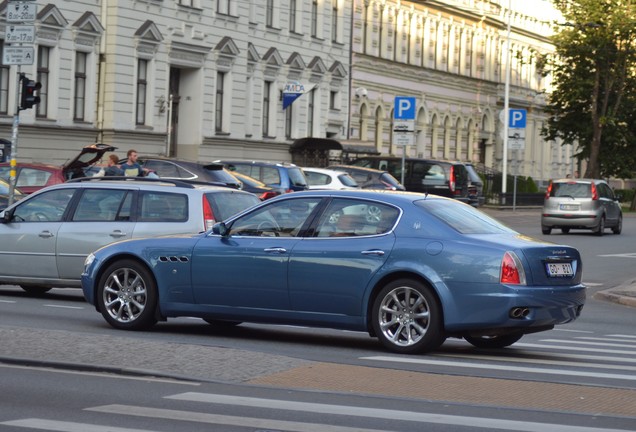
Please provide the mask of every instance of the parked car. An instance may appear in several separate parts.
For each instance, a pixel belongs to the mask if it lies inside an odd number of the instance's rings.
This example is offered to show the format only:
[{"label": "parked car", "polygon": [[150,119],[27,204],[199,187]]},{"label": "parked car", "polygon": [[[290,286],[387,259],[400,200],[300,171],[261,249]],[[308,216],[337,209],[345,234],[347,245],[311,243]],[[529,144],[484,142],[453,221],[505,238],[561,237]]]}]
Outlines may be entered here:
[{"label": "parked car", "polygon": [[350,190],[342,191],[311,191],[280,195],[223,222],[201,235],[126,241],[107,246],[87,256],[81,283],[85,297],[115,329],[144,330],[159,321],[178,316],[200,317],[210,324],[229,325],[251,322],[337,328],[365,332],[378,338],[387,349],[399,353],[419,353],[436,349],[449,337],[463,338],[479,348],[501,348],[517,342],[524,334],[548,330],[577,319],[584,305],[586,288],[581,282],[582,259],[576,248],[532,239],[515,232],[471,206],[451,199],[430,195],[384,191]]},{"label": "parked car", "polygon": [[[61,166],[41,163],[17,163],[16,169],[17,173],[16,187],[20,188],[21,192],[25,194],[30,194],[39,190],[45,187],[65,182],[70,179],[84,177],[92,174],[86,174],[86,171],[91,169],[103,156],[107,152],[115,151],[118,148],[105,144],[93,144],[83,148],[77,156],[67,163]],[[9,163],[0,163],[0,177],[6,180],[10,178],[10,167]]]},{"label": "parked car", "polygon": [[613,233],[620,234],[622,230],[622,211],[619,200],[607,182],[599,179],[571,179],[567,178],[551,181],[546,192],[541,218],[541,228],[543,234],[550,234],[553,229],[561,229],[562,233],[567,234],[572,229],[586,229],[591,230],[597,235],[602,236],[606,228],[611,228]]},{"label": "parked car", "polygon": [[[462,162],[412,158],[405,158],[404,177],[404,185],[407,191],[427,193],[453,198],[465,202],[470,203],[472,197],[476,196],[476,187],[471,184],[468,171]],[[364,156],[353,161],[352,165],[386,170],[397,179],[402,179],[402,158],[398,157],[378,156]]]},{"label": "parked car", "polygon": [[[196,162],[155,156],[139,156],[138,161],[143,167],[156,174],[159,178],[168,179],[177,179],[208,183],[215,185],[225,185],[237,189],[241,188],[241,182],[221,165],[218,163]],[[125,159],[120,162],[125,162]]]},{"label": "parked car", "polygon": [[327,190],[356,189],[360,187],[354,179],[347,172],[332,169],[328,169],[308,167],[303,167],[303,171],[308,182],[310,189]]},{"label": "parked car", "polygon": [[346,165],[333,165],[328,168],[336,170],[343,171],[349,174],[362,189],[368,189],[405,190],[404,186],[387,171]]},{"label": "parked car", "polygon": [[[2,210],[8,206],[10,191],[10,183],[0,178],[0,210]],[[20,190],[14,187],[14,202],[19,200],[23,198],[24,196]]]},{"label": "parked car", "polygon": [[278,163],[259,161],[220,160],[215,162],[221,163],[231,172],[236,172],[244,174],[256,179],[266,184],[271,187],[284,191],[284,193],[307,190],[308,184],[305,176],[302,170],[297,165],[286,163]]},{"label": "parked car", "polygon": [[79,287],[83,261],[89,253],[108,243],[125,239],[176,234],[195,234],[210,228],[213,224],[260,202],[253,194],[224,187],[193,185],[177,181],[151,180],[142,178],[116,181],[106,177],[82,179],[52,186],[32,194],[0,213],[0,284],[19,285],[28,292],[45,292],[54,287]]},{"label": "parked car", "polygon": [[[469,203],[475,207],[479,207],[485,203],[485,197],[483,193],[484,184],[482,179],[477,172],[473,164],[469,163],[465,163],[466,170],[467,170],[470,182],[475,188],[475,194],[469,197]],[[469,190],[471,191],[474,189],[470,188]]]},{"label": "parked car", "polygon": [[238,172],[233,172],[232,175],[240,181],[242,186],[241,187],[242,190],[256,194],[261,201],[274,197],[280,194],[279,191],[263,183],[258,180]]}]

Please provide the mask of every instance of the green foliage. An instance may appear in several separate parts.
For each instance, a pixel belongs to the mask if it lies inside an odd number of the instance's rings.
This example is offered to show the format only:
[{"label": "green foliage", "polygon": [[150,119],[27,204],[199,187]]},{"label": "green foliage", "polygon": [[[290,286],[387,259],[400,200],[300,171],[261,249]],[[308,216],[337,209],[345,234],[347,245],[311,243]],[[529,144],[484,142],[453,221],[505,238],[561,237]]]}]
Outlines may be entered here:
[{"label": "green foliage", "polygon": [[632,189],[615,189],[614,192],[615,194],[620,196],[621,198],[621,203],[631,203],[634,199],[635,194],[636,196],[636,190]]},{"label": "green foliage", "polygon": [[[532,177],[528,177],[518,176],[517,179],[517,189],[516,189],[518,193],[534,193],[539,192],[539,189]],[[491,190],[493,193],[497,193],[501,191],[502,187],[502,175],[503,174],[499,173],[494,176]],[[509,193],[514,191],[514,176],[508,175],[507,178],[506,189]]]},{"label": "green foliage", "polygon": [[636,160],[636,76],[633,72],[636,68],[636,3],[629,0],[554,0],[555,6],[563,13],[564,21],[555,27],[556,35],[552,38],[557,52],[553,56],[542,59],[541,70],[551,72],[554,91],[550,94],[546,111],[549,119],[541,133],[549,140],[561,139],[564,144],[578,144],[580,150],[576,157],[581,160],[588,160],[588,171],[585,176],[631,178]]}]

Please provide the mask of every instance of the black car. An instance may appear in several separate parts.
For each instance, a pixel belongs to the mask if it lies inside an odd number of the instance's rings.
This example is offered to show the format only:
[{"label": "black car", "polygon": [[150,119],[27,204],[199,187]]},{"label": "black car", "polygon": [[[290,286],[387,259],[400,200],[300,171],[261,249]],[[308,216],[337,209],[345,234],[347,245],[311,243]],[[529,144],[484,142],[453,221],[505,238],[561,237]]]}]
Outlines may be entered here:
[{"label": "black car", "polygon": [[387,171],[369,168],[346,165],[333,165],[328,168],[346,172],[352,177],[361,188],[366,189],[377,189],[400,190],[405,190],[404,186],[393,176]]},{"label": "black car", "polygon": [[[404,185],[407,191],[435,194],[456,199],[469,204],[476,194],[476,186],[471,183],[468,171],[464,163],[456,161],[451,161],[415,158],[404,158]],[[402,158],[386,156],[366,156],[353,161],[351,165],[386,170],[397,179],[402,179]]]},{"label": "black car", "polygon": [[470,204],[476,207],[482,206],[485,202],[485,197],[483,193],[484,183],[482,179],[477,172],[474,166],[470,163],[466,163],[465,166],[467,170],[469,176],[470,182],[475,188],[475,195],[471,197]]},{"label": "black car", "polygon": [[146,156],[146,157],[139,156],[138,161],[143,167],[156,174],[159,178],[187,180],[212,184],[217,185],[223,185],[237,189],[241,189],[241,182],[229,172],[225,170],[222,164],[217,163],[197,162],[168,158]]}]

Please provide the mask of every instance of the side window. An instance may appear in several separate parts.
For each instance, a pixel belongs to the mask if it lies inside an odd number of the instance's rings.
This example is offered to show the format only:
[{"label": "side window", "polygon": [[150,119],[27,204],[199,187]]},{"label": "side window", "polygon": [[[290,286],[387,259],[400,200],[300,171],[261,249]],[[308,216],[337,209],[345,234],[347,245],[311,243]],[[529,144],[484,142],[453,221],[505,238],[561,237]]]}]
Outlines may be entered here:
[{"label": "side window", "polygon": [[[83,192],[73,216],[72,221],[106,221],[129,220],[131,199],[124,201],[129,192],[123,190],[97,189],[86,189]],[[127,201],[127,208],[121,204]]]},{"label": "side window", "polygon": [[277,168],[264,166],[262,169],[262,177],[259,179],[263,182],[267,184],[281,184],[280,174]]},{"label": "side window", "polygon": [[141,192],[139,202],[139,213],[138,222],[186,222],[188,219],[188,197],[184,194],[157,192]]},{"label": "side window", "polygon": [[436,164],[432,164],[428,166],[428,170],[426,171],[424,176],[421,180],[422,184],[444,184],[446,178],[444,168],[441,166]]},{"label": "side window", "polygon": [[399,211],[395,208],[384,204],[368,201],[348,199],[334,199],[329,205],[323,214],[319,222],[316,237],[351,237],[384,234],[390,231],[395,224],[399,215]]},{"label": "side window", "polygon": [[326,185],[330,183],[331,182],[331,178],[330,177],[326,175],[321,173],[305,171],[305,175],[310,185]]},{"label": "side window", "polygon": [[16,207],[13,216],[13,221],[20,222],[56,222],[61,221],[71,199],[76,189],[63,188],[65,189],[57,189],[42,193],[24,202]]},{"label": "side window", "polygon": [[16,185],[17,187],[26,186],[44,186],[47,182],[51,174],[50,172],[37,169],[29,168],[22,168],[19,173]]},{"label": "side window", "polygon": [[296,237],[315,208],[321,200],[321,198],[300,198],[275,203],[248,214],[236,220],[231,227],[230,234],[237,236],[280,237]]},{"label": "side window", "polygon": [[163,161],[149,160],[144,165],[144,167],[154,171],[159,177],[163,177],[180,178],[179,171],[176,165],[172,163]]}]

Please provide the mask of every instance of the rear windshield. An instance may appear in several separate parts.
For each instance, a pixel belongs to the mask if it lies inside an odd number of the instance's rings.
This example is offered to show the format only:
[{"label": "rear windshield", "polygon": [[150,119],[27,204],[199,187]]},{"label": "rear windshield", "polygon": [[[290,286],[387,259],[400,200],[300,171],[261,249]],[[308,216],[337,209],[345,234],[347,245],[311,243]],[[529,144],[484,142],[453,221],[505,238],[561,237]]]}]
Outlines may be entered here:
[{"label": "rear windshield", "polygon": [[234,192],[228,190],[228,192],[205,193],[205,195],[212,208],[214,215],[215,221],[223,221],[236,214],[252,206],[261,202],[256,196],[248,193]]},{"label": "rear windshield", "polygon": [[582,183],[573,181],[571,182],[558,182],[552,183],[552,187],[550,191],[550,197],[560,197],[583,198],[591,198],[592,196],[590,183]]},{"label": "rear windshield", "polygon": [[358,185],[356,181],[348,174],[342,174],[338,176],[338,177],[341,183],[346,186],[353,187],[358,187]]},{"label": "rear windshield", "polygon": [[453,200],[420,200],[415,202],[415,205],[424,209],[430,214],[453,228],[457,231],[463,234],[493,234],[510,233],[514,231],[484,213],[469,206]]},{"label": "rear windshield", "polygon": [[206,171],[211,179],[214,181],[224,183],[230,185],[240,185],[240,182],[230,173],[224,169],[208,169],[206,166]]},{"label": "rear windshield", "polygon": [[298,168],[288,168],[288,172],[290,179],[292,185],[297,186],[305,187],[307,186],[307,182],[305,177],[302,171]]},{"label": "rear windshield", "polygon": [[384,183],[394,187],[398,187],[400,186],[400,182],[394,177],[390,174],[388,173],[384,173],[380,176],[380,180]]}]

